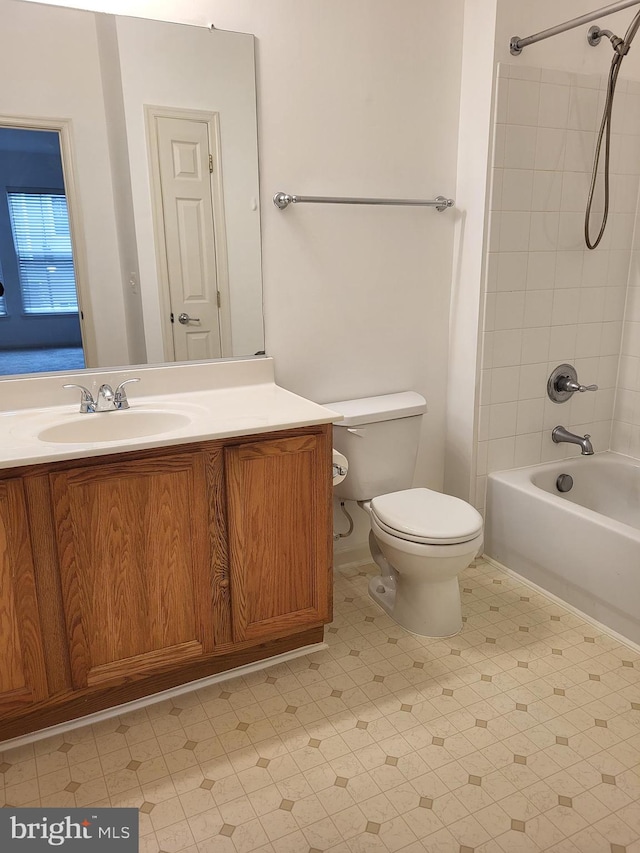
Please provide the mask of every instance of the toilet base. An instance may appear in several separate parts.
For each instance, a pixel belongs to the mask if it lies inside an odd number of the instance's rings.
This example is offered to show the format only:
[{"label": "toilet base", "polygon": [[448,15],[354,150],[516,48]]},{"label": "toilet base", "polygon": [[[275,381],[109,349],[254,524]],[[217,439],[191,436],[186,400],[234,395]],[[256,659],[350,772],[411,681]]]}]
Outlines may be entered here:
[{"label": "toilet base", "polygon": [[[413,635],[435,639],[455,636],[460,632],[463,626],[459,602],[459,590],[457,578],[450,582],[446,582],[449,588],[443,590],[441,584],[433,585],[440,587],[431,602],[431,607],[426,601],[417,602],[413,599],[410,608],[404,607],[401,601],[397,607],[397,591],[395,579],[378,575],[370,579],[368,587],[369,596],[399,625]],[[423,626],[425,622],[432,627],[429,633],[424,632]],[[447,612],[452,615],[443,617]],[[430,592],[436,592],[435,588]]]},{"label": "toilet base", "polygon": [[399,540],[380,528],[372,515],[369,542],[372,556],[381,573],[369,582],[369,594],[389,615],[394,621],[411,633],[424,637],[441,638],[454,636],[462,630],[462,612],[458,576],[471,562],[482,545],[482,533],[466,542],[442,546]]},{"label": "toilet base", "polygon": [[393,617],[392,613],[395,602],[396,591],[394,578],[384,577],[379,575],[370,579],[368,587],[368,591],[371,598],[389,615]]}]

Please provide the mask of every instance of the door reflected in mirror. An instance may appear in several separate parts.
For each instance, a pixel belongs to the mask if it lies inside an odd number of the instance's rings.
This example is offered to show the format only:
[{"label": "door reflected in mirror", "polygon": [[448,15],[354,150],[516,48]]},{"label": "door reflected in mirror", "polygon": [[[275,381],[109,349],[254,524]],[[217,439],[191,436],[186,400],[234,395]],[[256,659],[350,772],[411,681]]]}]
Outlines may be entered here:
[{"label": "door reflected in mirror", "polygon": [[[226,284],[226,275],[219,281],[218,270],[225,269],[224,246],[224,209],[221,184],[221,162],[217,114],[147,108],[147,130],[150,143],[152,168],[151,179],[154,200],[156,242],[165,249],[158,253],[162,280],[166,281],[170,315],[173,319],[170,344],[177,361],[219,358],[229,347],[231,332],[228,293],[223,300],[220,288]],[[223,348],[223,327],[227,337]]]},{"label": "door reflected in mirror", "polygon": [[[254,41],[252,35],[5,0],[0,0],[4,22],[0,34],[0,74],[13,82],[0,95],[0,275],[6,291],[0,298],[0,375],[80,367],[95,367],[253,355],[264,351],[258,177]],[[23,241],[16,225],[19,214],[27,223]],[[54,353],[77,360],[64,364],[54,361]],[[36,208],[50,230],[34,219]],[[28,364],[31,350],[41,359]]]}]

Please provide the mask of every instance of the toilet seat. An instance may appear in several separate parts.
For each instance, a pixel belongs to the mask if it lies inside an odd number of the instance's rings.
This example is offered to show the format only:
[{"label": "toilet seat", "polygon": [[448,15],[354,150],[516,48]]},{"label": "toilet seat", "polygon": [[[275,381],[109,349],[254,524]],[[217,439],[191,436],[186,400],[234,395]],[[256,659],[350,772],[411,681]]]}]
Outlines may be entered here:
[{"label": "toilet seat", "polygon": [[482,532],[483,520],[479,512],[466,502],[455,497],[423,488],[416,488],[380,495],[372,500],[370,506],[371,512],[380,528],[390,535],[407,541],[424,544],[443,545],[463,543],[474,539]]}]

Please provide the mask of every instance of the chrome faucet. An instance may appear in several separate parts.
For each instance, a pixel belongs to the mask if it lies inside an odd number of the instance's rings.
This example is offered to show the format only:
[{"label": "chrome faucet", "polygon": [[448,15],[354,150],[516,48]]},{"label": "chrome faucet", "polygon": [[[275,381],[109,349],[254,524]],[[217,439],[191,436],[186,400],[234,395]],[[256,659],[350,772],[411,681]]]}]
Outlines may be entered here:
[{"label": "chrome faucet", "polygon": [[112,411],[116,409],[115,402],[115,395],[113,390],[109,384],[102,384],[99,388],[95,406],[96,412]]},{"label": "chrome faucet", "polygon": [[129,404],[124,386],[130,383],[139,382],[140,378],[132,378],[121,382],[114,391],[109,384],[102,384],[98,390],[97,398],[94,400],[92,394],[85,386],[77,384],[66,384],[62,387],[66,389],[76,388],[81,391],[80,412],[85,413],[107,412],[121,410],[125,410],[129,408]]},{"label": "chrome faucet", "polygon": [[569,432],[563,425],[557,425],[552,432],[552,439],[554,443],[560,443],[564,442],[574,444],[580,446],[582,455],[594,455],[594,450],[588,433],[582,436]]}]

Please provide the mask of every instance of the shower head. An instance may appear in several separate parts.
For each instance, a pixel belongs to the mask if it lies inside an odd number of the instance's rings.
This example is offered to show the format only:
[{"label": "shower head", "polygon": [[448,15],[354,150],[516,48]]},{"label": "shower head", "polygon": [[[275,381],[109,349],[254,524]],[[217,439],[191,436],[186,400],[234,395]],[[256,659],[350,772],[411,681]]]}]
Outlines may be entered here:
[{"label": "shower head", "polygon": [[616,35],[611,30],[602,29],[596,25],[590,27],[587,36],[587,41],[591,46],[595,46],[599,44],[603,36],[607,37],[611,42],[613,49],[620,57],[624,57],[628,53],[632,42],[640,26],[640,11],[634,17],[623,38]]},{"label": "shower head", "polygon": [[611,30],[602,29],[595,25],[588,30],[587,41],[592,46],[597,46],[600,42],[603,36],[608,38],[611,42],[614,51],[620,56],[625,56],[630,49],[631,41],[627,41],[616,35]]}]

